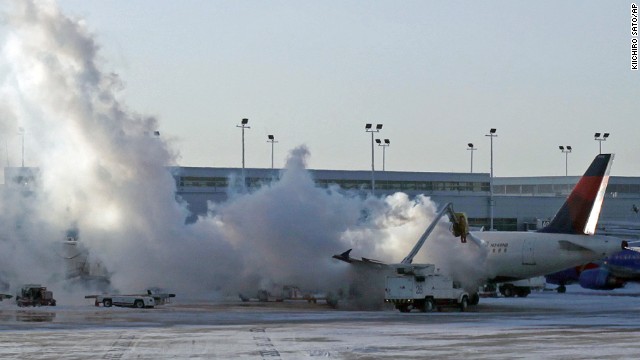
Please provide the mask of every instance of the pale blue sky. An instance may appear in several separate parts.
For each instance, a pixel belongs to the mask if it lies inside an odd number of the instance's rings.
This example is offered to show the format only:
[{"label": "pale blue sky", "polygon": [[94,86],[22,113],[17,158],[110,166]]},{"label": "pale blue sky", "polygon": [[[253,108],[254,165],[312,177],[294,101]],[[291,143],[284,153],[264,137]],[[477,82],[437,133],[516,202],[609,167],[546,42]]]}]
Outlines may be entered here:
[{"label": "pale blue sky", "polygon": [[[489,138],[484,136],[492,126],[498,129],[494,145],[494,167],[496,176],[565,175],[565,158],[557,145],[571,145],[575,151],[569,155],[569,175],[581,175],[599,149],[593,132],[611,132],[609,140],[603,143],[603,152],[616,152],[612,175],[640,176],[640,121],[640,72],[630,72],[630,1],[277,1],[115,0],[107,1],[59,0],[66,15],[84,18],[100,45],[105,70],[119,73],[126,86],[120,97],[135,111],[159,117],[162,136],[176,138],[183,166],[240,167],[241,134],[236,125],[246,116],[252,129],[246,131],[246,167],[270,167],[271,155],[266,135],[273,134],[279,142],[275,147],[275,167],[283,166],[287,151],[304,143],[311,149],[309,168],[367,170],[371,167],[371,137],[364,129],[364,123],[385,124],[378,137],[392,140],[386,154],[386,170],[469,172],[470,156],[466,143],[475,143],[474,172],[489,172]],[[382,169],[382,149],[376,147],[376,167]]]}]

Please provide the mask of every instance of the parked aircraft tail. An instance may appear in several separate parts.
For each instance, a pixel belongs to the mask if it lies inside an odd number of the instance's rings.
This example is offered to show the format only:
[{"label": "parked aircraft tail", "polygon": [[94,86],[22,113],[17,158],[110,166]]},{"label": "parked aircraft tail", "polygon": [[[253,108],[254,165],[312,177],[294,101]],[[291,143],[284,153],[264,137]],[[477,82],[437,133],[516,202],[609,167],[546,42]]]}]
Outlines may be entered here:
[{"label": "parked aircraft tail", "polygon": [[614,156],[613,154],[599,154],[593,161],[589,167],[549,225],[538,231],[545,233],[558,233],[575,234],[594,235],[609,178],[609,174]]}]

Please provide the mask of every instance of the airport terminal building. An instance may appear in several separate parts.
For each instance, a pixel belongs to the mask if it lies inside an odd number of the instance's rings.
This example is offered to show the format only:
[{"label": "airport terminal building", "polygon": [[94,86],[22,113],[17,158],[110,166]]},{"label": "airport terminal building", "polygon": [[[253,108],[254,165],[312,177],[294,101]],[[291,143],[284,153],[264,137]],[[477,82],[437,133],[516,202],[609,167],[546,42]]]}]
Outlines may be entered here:
[{"label": "airport terminal building", "polygon": [[[579,176],[493,177],[493,197],[490,191],[490,175],[485,173],[408,172],[388,171],[375,171],[375,196],[382,196],[402,192],[412,197],[422,194],[429,197],[440,206],[452,202],[455,210],[467,214],[470,226],[489,229],[492,201],[494,230],[502,231],[519,231],[539,229],[554,216],[579,180]],[[242,187],[249,192],[279,178],[283,170],[275,169],[249,168],[243,170],[238,168],[169,167],[176,184],[176,196],[186,201],[193,216],[187,221],[195,221],[198,215],[206,214],[208,201],[221,202],[226,200],[231,187]],[[612,176],[609,180],[598,228],[620,222],[637,223],[640,229],[640,177],[628,177]],[[316,185],[321,188],[331,187],[363,197],[371,195],[372,171],[308,170]],[[20,186],[24,190],[38,183],[39,168],[6,167],[5,172],[5,186]]]},{"label": "airport terminal building", "polygon": [[[452,201],[456,211],[466,212],[471,226],[489,229],[492,198],[494,229],[502,231],[518,231],[538,229],[555,215],[581,176],[513,177],[493,177],[493,197],[490,191],[491,178],[488,173],[401,172],[395,171],[376,171],[374,175],[375,195],[379,196],[402,192],[406,193],[411,197],[421,194],[429,197],[440,206]],[[228,188],[242,178],[242,168],[174,167],[172,171],[177,187],[177,195],[186,201],[194,214],[206,214],[208,201],[220,202],[226,200]],[[640,177],[621,177],[611,176],[609,182],[599,224],[611,222],[640,222]],[[372,192],[372,171],[312,170],[308,170],[318,187],[338,186],[342,190],[366,196]],[[280,177],[280,170],[252,168],[245,168],[245,183],[249,191]]]}]

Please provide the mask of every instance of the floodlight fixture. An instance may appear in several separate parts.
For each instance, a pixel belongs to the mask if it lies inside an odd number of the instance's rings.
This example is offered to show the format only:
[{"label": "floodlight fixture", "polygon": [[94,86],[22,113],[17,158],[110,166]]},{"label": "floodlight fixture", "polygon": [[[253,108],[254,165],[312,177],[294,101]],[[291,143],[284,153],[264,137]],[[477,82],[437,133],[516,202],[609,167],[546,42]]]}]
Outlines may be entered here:
[{"label": "floodlight fixture", "polygon": [[276,143],[279,141],[275,141],[274,135],[270,134],[269,133],[267,142],[270,143],[271,143],[271,167],[273,170],[274,166],[274,143]]},{"label": "floodlight fixture", "polygon": [[375,188],[375,179],[374,174],[375,170],[374,163],[374,132],[378,132],[382,129],[383,125],[381,124],[377,124],[375,129],[376,130],[372,129],[372,124],[370,123],[366,123],[365,126],[365,131],[367,132],[371,132],[371,152],[372,156],[371,169],[371,190],[372,194],[374,194]]},{"label": "floodlight fixture", "polygon": [[490,193],[489,208],[490,206],[490,231],[494,231],[494,205],[495,207],[493,196],[493,138],[498,136],[496,133],[496,128],[491,128],[488,134],[484,135],[490,137],[490,183],[489,187]]},{"label": "floodlight fixture", "polygon": [[602,151],[602,142],[607,140],[607,139],[610,135],[610,133],[604,133],[603,132],[602,137],[600,137],[601,133],[597,132],[594,136],[594,140],[598,141],[599,143],[599,152],[601,155]]},{"label": "floodlight fixture", "polygon": [[381,170],[385,171],[385,161],[386,147],[390,146],[390,142],[389,139],[384,139],[384,143],[380,140],[382,139],[376,139],[376,142],[378,145],[383,147],[383,169]]},{"label": "floodlight fixture", "polygon": [[470,172],[473,173],[473,152],[478,149],[474,147],[473,143],[467,143],[468,147],[467,150],[469,150],[471,154],[471,159]]},{"label": "floodlight fixture", "polygon": [[241,128],[242,132],[242,175],[244,179],[245,159],[245,138],[244,133],[245,129],[247,129],[251,127],[247,125],[248,121],[248,118],[243,118],[240,125],[235,126]]},{"label": "floodlight fixture", "polygon": [[572,152],[572,147],[570,146],[566,146],[566,149],[565,146],[559,146],[559,148],[561,151],[561,152],[565,154],[565,176],[568,176],[568,154]]}]

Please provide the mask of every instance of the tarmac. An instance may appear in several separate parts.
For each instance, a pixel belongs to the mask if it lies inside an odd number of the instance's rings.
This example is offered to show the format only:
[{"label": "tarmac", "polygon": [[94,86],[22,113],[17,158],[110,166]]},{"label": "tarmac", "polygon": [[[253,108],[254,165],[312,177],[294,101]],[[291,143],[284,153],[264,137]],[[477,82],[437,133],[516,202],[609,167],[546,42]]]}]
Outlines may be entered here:
[{"label": "tarmac", "polygon": [[19,308],[9,300],[0,303],[0,359],[295,359],[320,357],[340,359],[566,359],[640,359],[640,287],[610,292],[587,291],[571,285],[565,295],[549,291],[533,293],[526,298],[482,298],[480,304],[466,312],[453,309],[429,313],[402,313],[389,308],[379,311],[350,311],[331,308],[324,304],[288,301],[280,303],[193,301],[181,301],[178,296],[173,303],[151,309],[107,308],[83,305],[29,308]]}]

